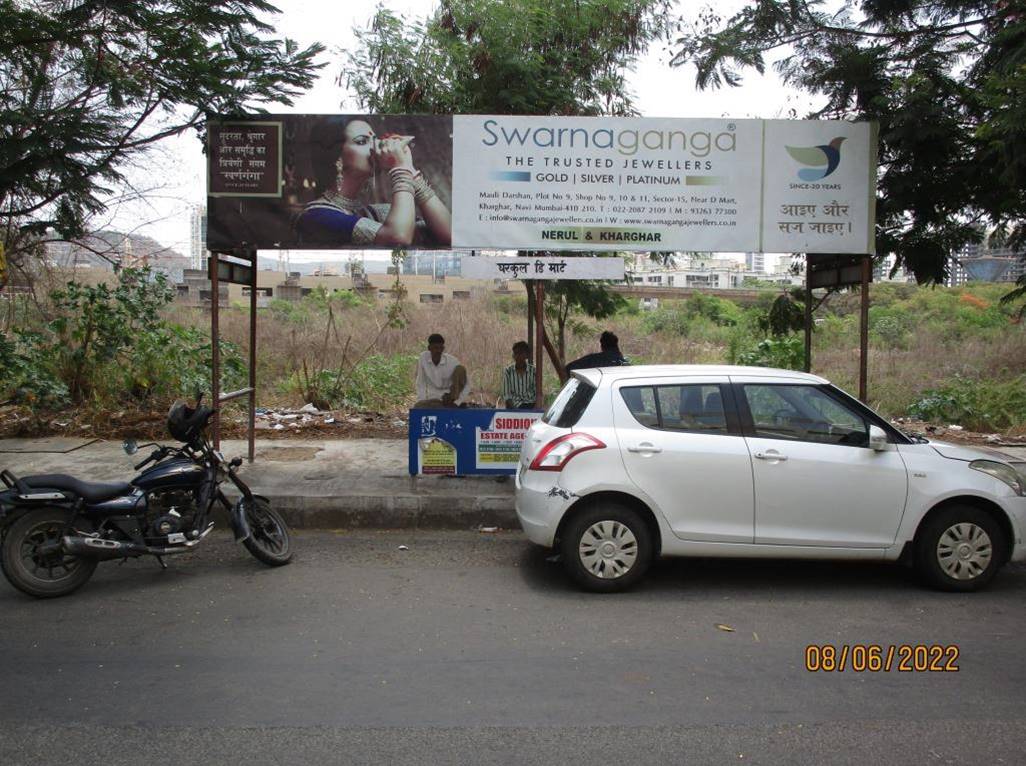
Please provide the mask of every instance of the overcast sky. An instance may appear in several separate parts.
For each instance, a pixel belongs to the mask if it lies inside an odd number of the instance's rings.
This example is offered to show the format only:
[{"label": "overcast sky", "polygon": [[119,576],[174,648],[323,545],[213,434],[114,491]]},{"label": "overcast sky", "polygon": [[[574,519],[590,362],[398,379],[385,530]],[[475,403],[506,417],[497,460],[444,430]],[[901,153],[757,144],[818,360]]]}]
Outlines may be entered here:
[{"label": "overcast sky", "polygon": [[[691,67],[670,69],[666,42],[657,43],[629,77],[636,105],[643,117],[695,117],[784,118],[792,108],[801,116],[808,111],[808,98],[783,90],[772,72],[762,78],[755,72],[746,73],[743,87],[701,92],[694,87],[694,71]],[[343,51],[355,45],[354,27],[366,27],[379,2],[408,18],[423,17],[438,4],[433,0],[272,0],[282,13],[273,19],[280,35],[294,38],[303,46],[319,41],[329,48],[323,59],[328,62],[315,86],[290,109],[274,108],[278,112],[316,113],[355,112],[360,111],[352,97],[335,82],[345,58]],[[190,133],[164,143],[147,166],[130,175],[134,182],[142,188],[162,187],[146,206],[137,204],[120,209],[113,220],[114,228],[137,231],[187,255],[189,248],[189,207],[205,202],[204,156],[195,134]],[[722,16],[743,5],[742,0],[719,0],[715,8]],[[293,260],[321,260],[325,255],[292,253]],[[700,6],[685,2],[678,4],[681,13],[695,14]]]}]

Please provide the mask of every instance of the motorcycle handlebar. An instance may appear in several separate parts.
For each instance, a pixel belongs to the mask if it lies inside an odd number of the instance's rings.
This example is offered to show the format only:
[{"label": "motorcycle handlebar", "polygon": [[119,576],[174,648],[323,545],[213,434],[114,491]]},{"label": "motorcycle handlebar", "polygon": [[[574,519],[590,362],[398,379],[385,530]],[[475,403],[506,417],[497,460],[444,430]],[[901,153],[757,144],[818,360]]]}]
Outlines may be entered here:
[{"label": "motorcycle handlebar", "polygon": [[165,452],[163,448],[159,448],[142,461],[134,466],[134,470],[140,470],[149,463],[162,457]]}]

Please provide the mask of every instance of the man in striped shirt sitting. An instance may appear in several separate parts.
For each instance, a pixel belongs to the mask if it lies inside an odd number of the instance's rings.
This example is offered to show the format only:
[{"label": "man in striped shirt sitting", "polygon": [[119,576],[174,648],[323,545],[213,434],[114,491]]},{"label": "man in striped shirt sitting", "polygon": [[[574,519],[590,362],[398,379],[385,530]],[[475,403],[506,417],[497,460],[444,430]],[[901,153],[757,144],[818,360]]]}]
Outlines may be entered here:
[{"label": "man in striped shirt sitting", "polygon": [[536,393],[535,366],[528,361],[530,353],[528,344],[524,341],[517,341],[512,348],[514,363],[504,369],[503,376],[502,397],[508,409],[535,409]]}]

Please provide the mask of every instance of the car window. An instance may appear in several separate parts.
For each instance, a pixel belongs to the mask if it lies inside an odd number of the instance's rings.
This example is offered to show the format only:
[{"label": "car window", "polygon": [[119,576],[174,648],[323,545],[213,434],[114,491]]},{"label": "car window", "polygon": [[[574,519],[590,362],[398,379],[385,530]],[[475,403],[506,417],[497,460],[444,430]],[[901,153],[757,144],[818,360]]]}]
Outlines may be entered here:
[{"label": "car window", "polygon": [[868,425],[862,416],[812,385],[773,385],[745,384],[743,388],[753,422],[755,437],[776,438],[855,446],[869,446]]},{"label": "car window", "polygon": [[668,430],[704,433],[728,433],[727,423],[720,386],[715,384],[675,385],[635,387],[621,387],[621,394],[630,412],[640,424],[647,427]]},{"label": "car window", "polygon": [[569,428],[576,424],[590,402],[596,390],[594,386],[579,378],[571,377],[543,417],[543,422],[561,428]]}]

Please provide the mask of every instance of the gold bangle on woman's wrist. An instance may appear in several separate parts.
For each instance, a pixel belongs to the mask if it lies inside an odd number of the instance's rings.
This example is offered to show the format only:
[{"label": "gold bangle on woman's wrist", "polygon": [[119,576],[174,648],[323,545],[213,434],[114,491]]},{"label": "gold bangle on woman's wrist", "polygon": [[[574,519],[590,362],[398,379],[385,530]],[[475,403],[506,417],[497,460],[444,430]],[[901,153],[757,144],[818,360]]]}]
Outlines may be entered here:
[{"label": "gold bangle on woman's wrist", "polygon": [[389,170],[389,176],[392,187],[392,193],[406,192],[415,195],[416,189],[413,172],[407,168],[397,167]]},{"label": "gold bangle on woman's wrist", "polygon": [[414,189],[415,199],[418,204],[422,204],[437,196],[436,192],[429,185],[421,172],[417,171],[413,176]]}]

